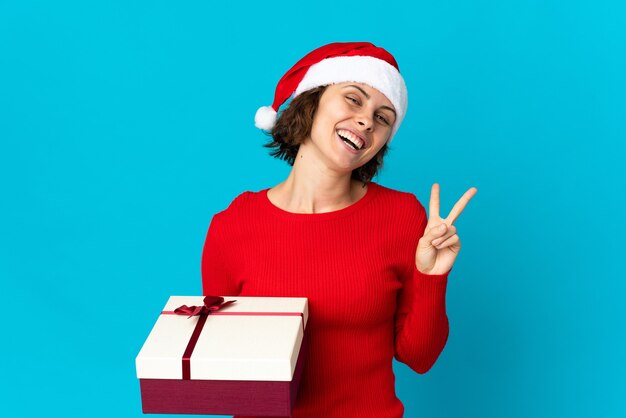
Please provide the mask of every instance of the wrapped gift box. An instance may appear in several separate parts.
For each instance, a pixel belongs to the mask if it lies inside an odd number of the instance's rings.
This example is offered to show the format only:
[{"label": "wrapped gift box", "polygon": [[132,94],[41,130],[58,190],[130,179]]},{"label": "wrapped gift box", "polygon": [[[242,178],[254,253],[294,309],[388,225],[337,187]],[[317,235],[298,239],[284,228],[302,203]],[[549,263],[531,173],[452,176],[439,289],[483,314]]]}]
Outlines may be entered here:
[{"label": "wrapped gift box", "polygon": [[[143,413],[152,413],[274,416],[291,416],[306,355],[305,333],[308,314],[307,298],[265,297],[224,297],[225,305],[218,310],[189,317],[204,306],[204,297],[171,296],[136,359],[137,376],[140,381]],[[175,310],[184,305],[190,308],[183,314],[174,314]]]}]

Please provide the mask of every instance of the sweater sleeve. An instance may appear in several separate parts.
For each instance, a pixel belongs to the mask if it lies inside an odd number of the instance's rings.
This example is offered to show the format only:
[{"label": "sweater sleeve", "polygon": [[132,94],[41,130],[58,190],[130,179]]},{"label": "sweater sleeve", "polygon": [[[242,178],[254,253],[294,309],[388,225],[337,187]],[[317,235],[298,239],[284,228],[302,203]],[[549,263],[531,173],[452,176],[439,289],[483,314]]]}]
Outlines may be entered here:
[{"label": "sweater sleeve", "polygon": [[445,303],[448,272],[440,275],[429,275],[422,273],[416,268],[414,260],[418,241],[424,234],[427,222],[426,212],[422,205],[418,203],[420,210],[417,216],[418,234],[413,247],[410,265],[402,277],[402,286],[398,298],[395,327],[395,358],[420,374],[425,373],[432,367],[442,351],[447,341],[449,333],[449,326]]},{"label": "sweater sleeve", "polygon": [[228,250],[225,239],[224,228],[221,216],[219,213],[213,217],[207,233],[202,253],[201,268],[203,295],[230,296],[235,296],[239,294],[239,290],[234,282],[228,267],[228,260],[225,256]]}]

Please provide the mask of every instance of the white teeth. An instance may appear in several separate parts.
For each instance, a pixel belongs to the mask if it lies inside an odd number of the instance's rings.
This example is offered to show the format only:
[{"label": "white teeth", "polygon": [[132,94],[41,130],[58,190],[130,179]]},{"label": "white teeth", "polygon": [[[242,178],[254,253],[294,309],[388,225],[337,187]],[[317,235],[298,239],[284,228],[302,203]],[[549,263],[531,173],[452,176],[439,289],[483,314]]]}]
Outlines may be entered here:
[{"label": "white teeth", "polygon": [[364,144],[362,140],[354,135],[349,131],[345,130],[338,130],[337,132],[340,136],[345,138],[347,139],[356,145],[357,149],[361,149],[362,148]]}]

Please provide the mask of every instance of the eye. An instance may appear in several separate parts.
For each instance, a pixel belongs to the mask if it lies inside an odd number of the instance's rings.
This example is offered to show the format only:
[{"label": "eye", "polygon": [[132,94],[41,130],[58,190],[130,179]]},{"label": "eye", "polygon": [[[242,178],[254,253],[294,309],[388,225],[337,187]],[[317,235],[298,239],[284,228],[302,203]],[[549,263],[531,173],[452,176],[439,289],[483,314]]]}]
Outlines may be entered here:
[{"label": "eye", "polygon": [[357,99],[351,96],[346,96],[347,99],[355,104],[360,105],[360,101]]},{"label": "eye", "polygon": [[385,115],[379,114],[378,113],[377,118],[385,124],[388,125],[390,125],[388,120],[383,116]]}]

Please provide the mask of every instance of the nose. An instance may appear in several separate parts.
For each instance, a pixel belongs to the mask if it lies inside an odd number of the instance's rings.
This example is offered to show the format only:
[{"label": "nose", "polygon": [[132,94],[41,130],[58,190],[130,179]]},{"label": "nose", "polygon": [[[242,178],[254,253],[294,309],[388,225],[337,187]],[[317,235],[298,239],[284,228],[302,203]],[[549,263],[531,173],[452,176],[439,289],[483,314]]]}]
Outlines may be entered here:
[{"label": "nose", "polygon": [[369,117],[365,114],[364,113],[360,113],[357,117],[357,121],[358,125],[366,130],[366,131],[371,132],[373,129],[374,123],[373,119]]}]

